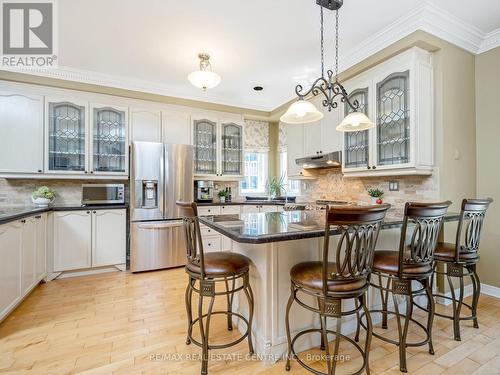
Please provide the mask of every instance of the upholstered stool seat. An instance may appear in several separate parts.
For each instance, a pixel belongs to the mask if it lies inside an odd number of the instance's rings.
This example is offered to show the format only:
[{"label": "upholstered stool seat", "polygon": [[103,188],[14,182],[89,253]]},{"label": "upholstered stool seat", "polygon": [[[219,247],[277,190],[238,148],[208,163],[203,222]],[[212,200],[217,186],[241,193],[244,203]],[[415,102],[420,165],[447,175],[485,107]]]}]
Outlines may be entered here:
[{"label": "upholstered stool seat", "polygon": [[[218,276],[226,277],[239,275],[249,271],[250,259],[241,254],[226,252],[213,252],[204,254],[205,270],[206,277],[220,277]],[[187,270],[195,274],[199,274],[201,272],[199,264],[189,262],[186,266]]]},{"label": "upholstered stool seat", "polygon": [[[456,245],[453,243],[440,242],[437,245],[435,252],[435,259],[439,261],[451,261],[455,260],[456,252]],[[459,261],[468,262],[473,261],[471,262],[476,262],[479,260],[478,251],[473,251],[471,252],[459,252]]]},{"label": "upholstered stool seat", "polygon": [[[318,261],[316,262],[305,262],[297,264],[291,269],[290,274],[291,280],[296,284],[313,292],[321,293],[323,289],[322,271],[323,267],[323,262]],[[327,282],[329,292],[337,292],[337,293],[358,291],[361,293],[369,286],[365,276],[361,278],[352,280],[339,280],[329,279]],[[334,273],[337,271],[337,267],[336,263],[330,262],[328,264],[328,274]]]},{"label": "upholstered stool seat", "polygon": [[[381,272],[393,275],[397,275],[399,267],[399,251],[383,250],[376,250],[374,254],[373,270],[377,272]],[[413,263],[405,264],[403,261],[403,275],[422,275],[431,274],[433,270],[431,263],[419,264]],[[409,258],[409,252],[406,258]]]}]

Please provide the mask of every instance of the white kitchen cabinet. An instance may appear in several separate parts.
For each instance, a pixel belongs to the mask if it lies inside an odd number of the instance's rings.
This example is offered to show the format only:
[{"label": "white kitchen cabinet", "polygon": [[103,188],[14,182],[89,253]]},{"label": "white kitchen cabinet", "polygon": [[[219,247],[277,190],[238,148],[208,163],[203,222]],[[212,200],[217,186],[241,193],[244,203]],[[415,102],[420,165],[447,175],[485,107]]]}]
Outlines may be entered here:
[{"label": "white kitchen cabinet", "polygon": [[220,209],[221,214],[239,214],[241,213],[241,209],[240,205],[229,205],[225,206],[221,206]]},{"label": "white kitchen cabinet", "polygon": [[221,207],[219,206],[198,206],[198,215],[200,216],[219,215],[221,214]]},{"label": "white kitchen cabinet", "polygon": [[54,262],[54,271],[58,272],[86,268],[91,267],[91,248],[92,244],[91,227],[91,214],[90,210],[86,211],[68,211],[54,212],[54,233],[53,240]]},{"label": "white kitchen cabinet", "polygon": [[222,235],[218,235],[214,236],[208,236],[202,237],[202,241],[204,252],[208,253],[213,252],[217,252],[222,250]]},{"label": "white kitchen cabinet", "polygon": [[302,168],[295,163],[296,159],[306,156],[304,153],[304,126],[300,124],[286,124],[285,128],[287,143],[287,172],[288,178],[292,179],[303,176],[303,172]]},{"label": "white kitchen cabinet", "polygon": [[21,298],[21,255],[22,231],[23,223],[16,221],[0,225],[0,256],[1,260],[0,265],[0,283],[1,287],[0,300],[0,321],[14,308]]},{"label": "white kitchen cabinet", "polygon": [[39,95],[33,95],[27,92],[5,91],[0,89],[0,173],[28,173],[39,174],[43,172],[43,146],[44,142],[43,129],[43,96]]},{"label": "white kitchen cabinet", "polygon": [[303,124],[303,133],[304,135],[303,140],[304,144],[302,157],[305,157],[317,155],[321,152],[321,121],[311,123]]},{"label": "white kitchen cabinet", "polygon": [[106,266],[126,263],[126,210],[92,210],[92,267]]},{"label": "white kitchen cabinet", "polygon": [[[430,175],[434,165],[433,89],[432,54],[417,47],[414,47],[346,82],[345,86],[352,98],[362,102],[361,109],[376,123],[376,127],[365,132],[347,133],[344,139],[343,173],[347,177],[406,175]],[[343,116],[347,115],[351,110],[345,106]]]},{"label": "white kitchen cabinet", "polygon": [[35,229],[36,233],[35,244],[36,248],[35,263],[35,278],[36,282],[40,281],[46,276],[47,268],[47,229],[48,231],[47,222],[47,213],[43,213],[35,216]]},{"label": "white kitchen cabinet", "polygon": [[185,144],[192,145],[191,134],[190,116],[187,112],[169,111],[161,111],[162,131],[162,138],[164,143],[177,144]]},{"label": "white kitchen cabinet", "polygon": [[23,224],[22,230],[21,261],[21,294],[24,295],[31,290],[35,283],[36,255],[36,219],[32,217],[20,220]]},{"label": "white kitchen cabinet", "polygon": [[45,163],[44,169],[46,173],[55,174],[84,175],[90,173],[89,162],[88,147],[89,137],[88,102],[69,97],[57,97],[47,96],[45,99]]},{"label": "white kitchen cabinet", "polygon": [[194,173],[196,178],[208,178],[214,180],[235,180],[243,178],[244,132],[244,126],[242,122],[234,121],[227,119],[220,119],[215,117],[203,116],[203,117],[192,117],[192,135],[194,150]]},{"label": "white kitchen cabinet", "polygon": [[90,156],[90,173],[95,175],[116,176],[128,176],[129,161],[128,158],[129,151],[128,130],[128,108],[111,104],[90,103],[90,140],[89,144]]},{"label": "white kitchen cabinet", "polygon": [[54,260],[54,271],[59,272],[97,267],[111,265],[120,265],[125,263],[126,245],[126,209],[106,210],[90,210],[62,211],[54,211],[54,233],[53,238]]},{"label": "white kitchen cabinet", "polygon": [[158,110],[135,107],[130,107],[130,141],[158,142],[162,142],[162,127],[161,112]]},{"label": "white kitchen cabinet", "polygon": [[275,205],[243,205],[242,208],[242,213],[251,213],[270,212],[278,212],[279,210],[279,206]]}]

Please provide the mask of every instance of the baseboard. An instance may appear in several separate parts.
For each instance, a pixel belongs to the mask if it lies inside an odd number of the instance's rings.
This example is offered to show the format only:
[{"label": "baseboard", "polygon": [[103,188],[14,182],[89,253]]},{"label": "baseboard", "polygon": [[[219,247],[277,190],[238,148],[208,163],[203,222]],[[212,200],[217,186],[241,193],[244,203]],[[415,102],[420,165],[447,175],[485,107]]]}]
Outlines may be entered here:
[{"label": "baseboard", "polygon": [[500,287],[492,286],[487,284],[481,283],[481,293],[483,294],[497,298],[500,298]]}]

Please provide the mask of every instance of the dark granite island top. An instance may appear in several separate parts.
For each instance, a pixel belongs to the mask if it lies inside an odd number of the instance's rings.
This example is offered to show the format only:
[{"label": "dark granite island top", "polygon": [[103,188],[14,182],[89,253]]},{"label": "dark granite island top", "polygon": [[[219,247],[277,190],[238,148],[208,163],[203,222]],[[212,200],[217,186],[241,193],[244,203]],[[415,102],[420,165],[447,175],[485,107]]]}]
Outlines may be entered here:
[{"label": "dark granite island top", "polygon": [[[257,244],[302,239],[318,237],[324,236],[325,210],[318,210],[314,211],[296,211],[261,213],[247,213],[236,215],[199,216],[200,223],[209,227],[239,243],[244,243]],[[394,210],[390,210],[387,215],[383,223],[382,229],[396,228],[402,226],[403,216],[403,211],[399,212]],[[460,215],[456,213],[448,213],[445,217],[445,221],[458,221]],[[331,235],[340,234],[336,229],[332,229]]]}]

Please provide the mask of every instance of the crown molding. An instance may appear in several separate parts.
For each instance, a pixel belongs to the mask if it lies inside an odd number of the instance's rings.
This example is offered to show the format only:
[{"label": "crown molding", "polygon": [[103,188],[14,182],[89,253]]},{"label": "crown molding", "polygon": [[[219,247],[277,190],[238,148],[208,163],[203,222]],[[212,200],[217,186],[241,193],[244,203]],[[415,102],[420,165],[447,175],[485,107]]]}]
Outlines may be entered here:
[{"label": "crown molding", "polygon": [[[485,33],[476,27],[465,22],[434,4],[431,0],[423,0],[415,9],[378,32],[366,39],[355,47],[343,53],[339,58],[340,62],[339,71],[344,71],[357,64],[401,39],[416,31],[421,30],[426,32],[475,54],[479,54],[500,46],[500,29]],[[3,70],[83,83],[110,87],[178,98],[271,112],[280,106],[263,101],[253,100],[239,100],[218,95],[213,91],[193,93],[190,89],[180,89],[148,81],[59,66],[55,68],[26,68],[16,69],[0,67]]]},{"label": "crown molding", "polygon": [[478,53],[483,53],[487,51],[495,48],[500,47],[500,28],[499,28],[487,34],[482,43],[479,49]]},{"label": "crown molding", "polygon": [[61,66],[50,68],[13,68],[0,66],[0,70],[17,73],[34,75],[48,78],[102,86],[165,96],[189,100],[204,102],[267,112],[272,110],[268,103],[253,100],[240,101],[216,95],[214,92],[201,92],[193,94],[189,89],[184,90],[149,81],[91,71],[84,70]]}]

